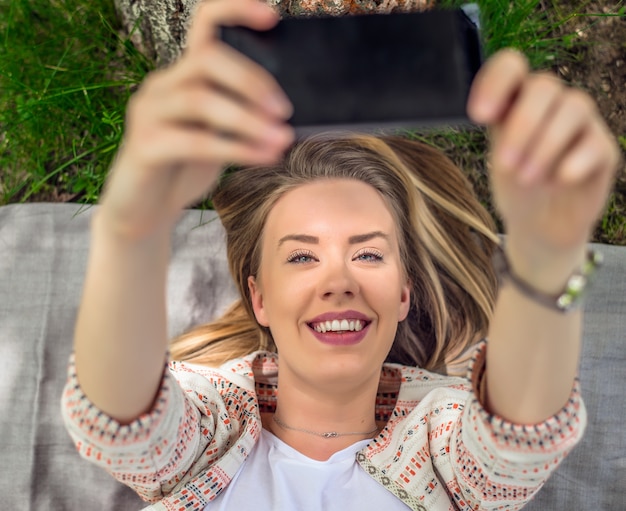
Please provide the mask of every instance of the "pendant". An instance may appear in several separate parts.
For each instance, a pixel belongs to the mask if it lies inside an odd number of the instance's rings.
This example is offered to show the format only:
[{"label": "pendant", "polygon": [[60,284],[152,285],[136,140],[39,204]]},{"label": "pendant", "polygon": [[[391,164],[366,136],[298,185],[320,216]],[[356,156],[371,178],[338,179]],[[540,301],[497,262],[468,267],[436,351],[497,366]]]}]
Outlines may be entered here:
[{"label": "pendant", "polygon": [[325,438],[334,438],[338,436],[338,433],[336,432],[327,432],[322,434],[322,436]]}]

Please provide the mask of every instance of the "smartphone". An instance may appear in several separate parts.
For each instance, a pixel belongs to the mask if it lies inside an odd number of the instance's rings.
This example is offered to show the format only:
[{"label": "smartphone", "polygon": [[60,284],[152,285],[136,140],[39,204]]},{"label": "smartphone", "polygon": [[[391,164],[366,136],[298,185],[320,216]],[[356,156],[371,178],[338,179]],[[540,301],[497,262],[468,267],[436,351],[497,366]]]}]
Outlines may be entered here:
[{"label": "smartphone", "polygon": [[470,122],[466,113],[466,105],[472,81],[483,61],[479,28],[461,8],[412,13],[364,14],[332,17],[285,18],[269,31],[257,31],[243,27],[221,27],[221,39],[268,70],[277,80],[294,105],[294,113],[290,121],[298,135],[337,129],[372,131],[391,128],[423,127],[446,124],[458,125]]}]

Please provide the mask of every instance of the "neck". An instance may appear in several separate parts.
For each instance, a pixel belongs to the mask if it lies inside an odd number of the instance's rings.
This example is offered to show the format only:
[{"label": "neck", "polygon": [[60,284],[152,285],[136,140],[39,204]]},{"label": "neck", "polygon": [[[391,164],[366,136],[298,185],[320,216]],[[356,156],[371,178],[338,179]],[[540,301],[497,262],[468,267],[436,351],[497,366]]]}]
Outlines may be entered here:
[{"label": "neck", "polygon": [[[270,414],[264,417],[264,427],[286,443],[303,454],[314,459],[325,460],[335,453],[361,440],[375,437],[382,425],[375,422],[375,403],[380,373],[350,386],[327,385],[323,386],[308,383],[295,378],[281,367],[279,371],[278,398],[276,412],[279,422],[275,421]],[[336,431],[337,435],[325,438],[320,435]]]}]

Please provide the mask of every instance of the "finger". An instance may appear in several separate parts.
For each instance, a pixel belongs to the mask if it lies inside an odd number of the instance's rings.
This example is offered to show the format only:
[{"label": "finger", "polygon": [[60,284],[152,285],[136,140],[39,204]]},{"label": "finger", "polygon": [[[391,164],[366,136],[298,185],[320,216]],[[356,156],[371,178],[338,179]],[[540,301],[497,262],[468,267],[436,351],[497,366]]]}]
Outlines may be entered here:
[{"label": "finger", "polygon": [[528,61],[521,53],[511,49],[506,49],[500,51],[492,57],[482,66],[473,82],[468,100],[467,111],[471,119],[478,123],[490,125],[498,122],[505,114],[528,73]]},{"label": "finger", "polygon": [[603,128],[601,122],[598,120],[588,125],[573,148],[566,154],[558,165],[555,177],[561,183],[572,186],[586,181],[598,172],[605,172],[607,182],[611,180],[619,159],[616,155],[616,150],[611,143],[611,139]]},{"label": "finger", "polygon": [[223,89],[240,96],[252,104],[265,110],[270,114],[286,119],[293,115],[293,107],[289,99],[273,75],[260,65],[224,43],[216,43],[203,58],[208,62],[212,62],[210,66],[203,66],[206,78]]},{"label": "finger", "polygon": [[167,99],[178,88],[198,84],[218,86],[228,93],[238,96],[255,106],[264,110],[270,115],[284,119],[290,118],[293,113],[293,106],[280,86],[273,76],[261,66],[226,44],[217,41],[193,55],[185,57],[175,66],[165,71],[153,73],[146,82],[143,90],[147,93]]},{"label": "finger", "polygon": [[595,118],[596,114],[595,104],[588,95],[576,89],[567,89],[563,94],[558,104],[550,116],[540,136],[535,139],[523,165],[520,175],[523,182],[529,184],[535,182],[545,175],[549,175],[557,163],[565,154],[568,148],[580,137],[582,133]]},{"label": "finger", "polygon": [[[150,132],[145,130],[140,136],[129,142],[127,150],[133,154],[133,159],[140,163],[140,167],[157,169],[183,165],[222,165],[226,163],[232,163],[242,165],[259,165],[272,164],[279,160],[284,151],[273,147],[255,145],[243,140],[226,137],[214,132],[189,128],[171,127],[161,127]],[[133,149],[129,149],[132,143]]]},{"label": "finger", "polygon": [[268,5],[257,0],[209,0],[200,3],[192,18],[191,26],[187,34],[186,51],[191,52],[199,51],[207,42],[216,38],[218,26],[244,26],[258,30],[266,30],[274,26],[280,19],[278,13]]},{"label": "finger", "polygon": [[531,146],[543,137],[544,126],[552,123],[551,117],[554,109],[558,107],[560,94],[563,88],[562,84],[555,78],[546,74],[538,74],[529,77],[524,83],[515,101],[502,124],[500,125],[494,151],[494,164],[506,172],[512,171],[519,163],[523,161],[527,152],[531,150]]},{"label": "finger", "polygon": [[158,116],[149,122],[164,122],[174,124],[193,124],[208,130],[226,133],[235,138],[243,138],[258,145],[271,145],[280,148],[284,148],[293,142],[293,130],[289,125],[276,123],[273,119],[259,113],[245,104],[215,90],[199,86],[185,89],[184,93],[179,93],[157,107],[160,109]]}]

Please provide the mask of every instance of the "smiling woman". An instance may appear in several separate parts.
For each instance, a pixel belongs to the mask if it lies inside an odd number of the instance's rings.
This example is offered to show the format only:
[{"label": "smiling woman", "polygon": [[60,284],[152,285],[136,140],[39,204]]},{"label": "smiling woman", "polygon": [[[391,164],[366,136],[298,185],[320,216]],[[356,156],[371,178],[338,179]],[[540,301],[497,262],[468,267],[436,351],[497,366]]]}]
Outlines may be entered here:
[{"label": "smiling woman", "polygon": [[[307,458],[323,461],[386,428],[389,418],[376,407],[384,362],[394,362],[446,374],[467,375],[467,364],[477,342],[485,336],[496,295],[496,278],[489,259],[498,242],[489,217],[474,196],[461,171],[439,151],[424,144],[399,137],[328,132],[297,142],[277,165],[247,168],[224,177],[213,194],[213,201],[226,230],[228,258],[233,277],[243,297],[221,319],[187,333],[170,343],[170,357],[187,363],[217,367],[234,359],[262,353],[278,352],[277,382],[267,388],[281,397],[270,403],[261,403],[263,428]],[[237,507],[241,504],[229,490],[224,500]],[[254,477],[248,467],[239,477],[239,481]],[[313,434],[327,439],[322,443],[310,441]]]},{"label": "smiling woman", "polygon": [[[489,126],[494,141],[488,165],[494,197],[507,229],[506,247],[500,247],[489,216],[474,196],[461,171],[436,149],[398,136],[328,133],[297,141],[285,120],[294,112],[269,73],[214,40],[217,26],[238,24],[264,30],[274,25],[278,18],[267,6],[254,0],[215,0],[201,3],[189,34],[186,54],[174,65],[151,75],[129,104],[127,128],[99,210],[93,217],[90,257],[62,405],[65,422],[81,454],[136,490],[155,510],[254,511],[324,510],[425,511],[521,509],[581,438],[587,420],[577,376],[582,310],[559,307],[563,296],[579,298],[597,259],[587,257],[586,243],[607,197],[619,160],[617,146],[586,94],[565,87],[551,75],[530,73],[526,59],[514,51],[502,51],[487,61],[474,80],[468,104],[470,118]],[[213,201],[226,232],[228,262],[241,297],[223,317],[168,344],[165,303],[171,232],[183,209],[213,188]],[[496,253],[505,261],[498,284],[491,258]],[[245,167],[219,180],[227,162]]]},{"label": "smiling woman", "polygon": [[[361,181],[326,179],[302,185],[284,194],[274,205],[267,218],[262,238],[261,258],[258,275],[247,277],[252,305],[258,324],[269,328],[279,355],[279,384],[281,396],[276,412],[284,422],[319,431],[363,431],[363,424],[376,427],[371,407],[377,393],[381,368],[394,340],[398,323],[407,317],[410,298],[409,283],[400,258],[398,237],[393,219],[378,191]],[[315,414],[305,418],[301,408],[314,410],[319,399],[329,408],[334,400],[338,411],[348,403],[364,402],[363,410],[351,405],[349,415],[335,413],[324,418]],[[331,451],[300,440],[289,443],[301,452],[315,458],[327,459],[339,445],[333,446]],[[365,225],[375,233],[361,234]],[[370,399],[362,402],[364,392]],[[351,439],[338,439],[344,442],[351,443]]]}]

